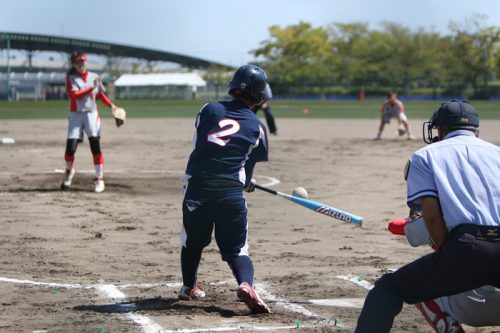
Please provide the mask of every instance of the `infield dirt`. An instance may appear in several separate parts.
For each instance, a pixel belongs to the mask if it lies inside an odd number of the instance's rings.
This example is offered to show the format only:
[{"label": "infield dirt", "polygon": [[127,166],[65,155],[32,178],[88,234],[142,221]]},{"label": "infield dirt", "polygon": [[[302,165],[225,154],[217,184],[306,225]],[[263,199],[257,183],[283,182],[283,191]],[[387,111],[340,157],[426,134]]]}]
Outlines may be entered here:
[{"label": "infield dirt", "polygon": [[[300,325],[299,331],[352,332],[361,309],[308,304],[307,300],[324,299],[364,298],[367,292],[365,288],[336,276],[349,275],[372,283],[386,271],[396,268],[432,250],[428,248],[411,248],[403,237],[391,235],[386,228],[389,220],[408,216],[403,168],[411,153],[425,144],[420,139],[421,121],[411,122],[418,140],[410,141],[398,137],[395,123],[386,128],[384,140],[374,142],[378,120],[278,119],[279,135],[270,137],[270,162],[257,164],[255,175],[278,178],[280,183],[271,187],[287,194],[300,185],[308,190],[309,198],[364,217],[366,222],[359,228],[313,212],[272,195],[257,191],[246,195],[248,207],[250,252],[255,265],[256,281],[272,311],[271,315],[252,315],[236,297],[236,284],[226,264],[222,262],[214,241],[205,251],[199,272],[199,280],[204,286],[208,297],[197,302],[177,302],[177,293],[181,282],[179,232],[181,224],[182,185],[180,181],[191,147],[194,119],[131,119],[120,129],[114,128],[113,121],[106,118],[103,125],[102,149],[104,154],[106,191],[100,194],[93,193],[92,159],[87,140],[79,146],[76,157],[77,172],[72,189],[60,191],[61,174],[54,171],[64,167],[64,153],[67,124],[65,120],[3,120],[0,129],[0,137],[14,137],[16,144],[0,145],[0,319],[0,332],[135,332],[161,330],[203,330],[229,328],[242,332],[259,328]],[[432,332],[414,306],[406,305],[394,324],[393,332]],[[500,145],[500,121],[482,121],[480,137]],[[111,298],[114,289],[121,291],[126,298]],[[469,328],[466,332],[492,332],[495,328],[478,330]],[[257,176],[257,181],[264,184],[269,179]],[[39,285],[20,280],[57,284]],[[303,308],[303,312],[294,312],[292,306]],[[80,284],[72,287],[59,284]]]}]

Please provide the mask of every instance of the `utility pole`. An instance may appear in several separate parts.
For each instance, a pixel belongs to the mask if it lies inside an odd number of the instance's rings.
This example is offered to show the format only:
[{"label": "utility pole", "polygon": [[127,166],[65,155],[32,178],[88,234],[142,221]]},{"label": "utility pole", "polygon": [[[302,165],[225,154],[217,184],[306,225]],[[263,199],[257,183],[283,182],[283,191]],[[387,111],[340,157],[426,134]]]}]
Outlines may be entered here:
[{"label": "utility pole", "polygon": [[11,74],[10,61],[10,35],[6,34],[7,42],[6,40],[7,46],[7,101],[11,101],[10,92],[10,78]]}]

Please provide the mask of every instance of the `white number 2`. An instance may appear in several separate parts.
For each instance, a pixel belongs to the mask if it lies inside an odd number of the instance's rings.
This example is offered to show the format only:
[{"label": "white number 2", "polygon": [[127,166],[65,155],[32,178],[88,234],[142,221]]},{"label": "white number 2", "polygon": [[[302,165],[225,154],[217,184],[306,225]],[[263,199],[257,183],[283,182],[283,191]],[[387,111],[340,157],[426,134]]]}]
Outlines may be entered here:
[{"label": "white number 2", "polygon": [[208,141],[212,142],[221,146],[225,146],[230,140],[230,138],[224,138],[236,133],[240,130],[240,126],[238,122],[234,120],[230,119],[224,119],[218,122],[219,128],[223,128],[227,126],[231,126],[229,128],[214,132],[208,135]]}]

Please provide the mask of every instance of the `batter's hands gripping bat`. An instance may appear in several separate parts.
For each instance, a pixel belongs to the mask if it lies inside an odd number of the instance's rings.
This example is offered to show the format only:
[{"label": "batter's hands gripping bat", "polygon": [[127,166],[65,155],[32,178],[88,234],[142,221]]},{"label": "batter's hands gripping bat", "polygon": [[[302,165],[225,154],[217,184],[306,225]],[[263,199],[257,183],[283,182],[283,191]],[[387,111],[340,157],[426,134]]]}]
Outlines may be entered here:
[{"label": "batter's hands gripping bat", "polygon": [[276,195],[305,207],[311,210],[337,219],[348,223],[352,223],[361,226],[363,219],[362,217],[328,206],[324,204],[320,203],[307,199],[297,197],[286,194],[257,184],[255,184],[255,188]]}]

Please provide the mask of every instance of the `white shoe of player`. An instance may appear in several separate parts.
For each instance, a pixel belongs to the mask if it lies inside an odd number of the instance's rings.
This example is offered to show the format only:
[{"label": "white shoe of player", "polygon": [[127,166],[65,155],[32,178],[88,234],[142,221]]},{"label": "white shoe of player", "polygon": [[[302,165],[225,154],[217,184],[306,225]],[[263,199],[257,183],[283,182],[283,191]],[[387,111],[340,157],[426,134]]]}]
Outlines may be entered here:
[{"label": "white shoe of player", "polygon": [[70,187],[75,174],[76,173],[74,168],[70,169],[72,170],[66,170],[63,180],[61,184],[61,189],[63,189],[63,190]]},{"label": "white shoe of player", "polygon": [[183,286],[181,289],[178,295],[178,299],[181,300],[193,300],[205,297],[205,293],[200,283],[198,282],[197,281],[194,288]]},{"label": "white shoe of player", "polygon": [[102,178],[95,180],[95,189],[94,189],[96,193],[100,193],[104,191],[105,190],[105,186],[104,182]]}]

